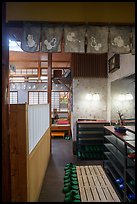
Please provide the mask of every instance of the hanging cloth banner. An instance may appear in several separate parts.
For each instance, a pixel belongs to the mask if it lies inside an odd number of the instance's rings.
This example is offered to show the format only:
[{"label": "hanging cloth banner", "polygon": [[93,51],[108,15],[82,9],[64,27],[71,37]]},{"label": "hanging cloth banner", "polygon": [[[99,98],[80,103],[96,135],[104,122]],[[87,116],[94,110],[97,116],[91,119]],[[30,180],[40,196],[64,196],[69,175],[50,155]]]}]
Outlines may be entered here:
[{"label": "hanging cloth banner", "polygon": [[121,54],[125,54],[130,52],[131,50],[131,42],[130,44],[131,38],[131,27],[127,26],[115,26],[117,27],[112,26],[111,28],[110,26],[110,36],[109,36],[110,38],[109,51],[113,53]]},{"label": "hanging cloth banner", "polygon": [[64,29],[64,52],[81,53],[85,53],[85,39],[86,27],[82,26],[74,26],[68,27],[70,26],[65,26]]},{"label": "hanging cloth banner", "polygon": [[131,53],[134,54],[135,54],[135,27],[133,25],[132,30],[132,46]]},{"label": "hanging cloth banner", "polygon": [[30,23],[25,23],[23,27],[23,34],[21,42],[21,47],[23,51],[28,52],[36,52],[40,51],[40,38],[41,30],[40,25],[38,25]]},{"label": "hanging cloth banner", "polygon": [[108,51],[108,27],[106,26],[88,26],[87,29],[87,53],[107,53]]},{"label": "hanging cloth banner", "polygon": [[61,52],[61,44],[63,32],[63,27],[59,25],[56,25],[49,24],[45,25],[42,25],[42,51],[45,52]]}]

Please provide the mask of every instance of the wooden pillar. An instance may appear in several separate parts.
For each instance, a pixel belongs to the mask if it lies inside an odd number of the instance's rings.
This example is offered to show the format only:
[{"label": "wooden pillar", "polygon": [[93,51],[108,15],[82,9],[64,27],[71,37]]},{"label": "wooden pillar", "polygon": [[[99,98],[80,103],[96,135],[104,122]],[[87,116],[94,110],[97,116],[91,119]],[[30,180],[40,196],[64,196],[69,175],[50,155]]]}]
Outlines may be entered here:
[{"label": "wooden pillar", "polygon": [[6,23],[6,7],[5,3],[7,2],[2,2],[2,202],[10,202],[11,200],[11,186],[10,167],[10,145],[9,124],[9,58],[8,41],[8,37]]},{"label": "wooden pillar", "polygon": [[[50,117],[50,128],[52,123],[51,116],[51,97],[52,83],[52,53],[48,53],[48,99],[49,107],[49,111],[50,115],[49,113]],[[50,138],[50,151],[51,149],[51,136]]]},{"label": "wooden pillar", "polygon": [[51,96],[52,82],[52,53],[48,53],[48,102],[50,105],[50,113],[51,111]]},{"label": "wooden pillar", "polygon": [[40,79],[41,73],[41,61],[39,59],[38,64],[38,81]]}]

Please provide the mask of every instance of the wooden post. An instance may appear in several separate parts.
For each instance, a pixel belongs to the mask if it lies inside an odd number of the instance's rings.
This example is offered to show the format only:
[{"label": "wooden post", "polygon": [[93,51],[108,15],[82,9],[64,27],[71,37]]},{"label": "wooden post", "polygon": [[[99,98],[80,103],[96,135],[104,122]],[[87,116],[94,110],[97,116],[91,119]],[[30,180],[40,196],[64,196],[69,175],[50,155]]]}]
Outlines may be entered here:
[{"label": "wooden post", "polygon": [[[52,83],[52,53],[48,53],[48,99],[49,107],[49,111],[50,115],[49,113],[50,120],[49,118],[50,124],[50,130],[51,128],[51,123],[52,125],[51,116],[51,97]],[[51,136],[50,138],[50,152],[51,150]]]},{"label": "wooden post", "polygon": [[6,24],[6,2],[2,2],[2,202],[11,202],[11,186],[10,167],[10,153],[9,126],[9,57],[8,42],[8,38]]},{"label": "wooden post", "polygon": [[39,59],[38,64],[38,81],[40,79],[41,73],[41,61]]}]

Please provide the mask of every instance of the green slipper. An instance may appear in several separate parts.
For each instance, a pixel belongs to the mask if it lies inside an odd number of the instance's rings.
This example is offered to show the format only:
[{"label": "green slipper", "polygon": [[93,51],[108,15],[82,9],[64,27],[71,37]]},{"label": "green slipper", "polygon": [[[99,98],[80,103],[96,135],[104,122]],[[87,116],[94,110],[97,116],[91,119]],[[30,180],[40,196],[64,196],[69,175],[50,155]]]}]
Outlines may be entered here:
[{"label": "green slipper", "polygon": [[72,202],[72,200],[71,196],[67,196],[66,198],[65,196],[64,202]]},{"label": "green slipper", "polygon": [[78,185],[78,181],[71,181],[72,185]]},{"label": "green slipper", "polygon": [[67,174],[65,177],[64,175],[64,180],[66,180],[70,178],[69,174],[68,176]]},{"label": "green slipper", "polygon": [[64,184],[67,183],[71,182],[70,177],[69,179],[65,179],[64,182]]},{"label": "green slipper", "polygon": [[74,164],[71,163],[67,163],[65,166],[65,167],[68,166],[72,166]]},{"label": "green slipper", "polygon": [[65,166],[64,171],[72,169],[69,167],[70,166],[66,167]]},{"label": "green slipper", "polygon": [[65,172],[71,172],[71,168],[67,168],[66,170],[65,168]]},{"label": "green slipper", "polygon": [[72,198],[72,190],[71,190],[65,194],[65,197],[71,196]]},{"label": "green slipper", "polygon": [[76,199],[74,200],[72,201],[74,202],[81,202],[81,200]]},{"label": "green slipper", "polygon": [[66,193],[70,191],[70,187],[66,186],[68,187],[64,187],[63,190],[63,192]]},{"label": "green slipper", "polygon": [[71,176],[71,180],[73,181],[77,181],[79,180],[75,177],[76,178],[72,177]]},{"label": "green slipper", "polygon": [[72,172],[65,172],[65,176],[68,176],[69,175],[70,177],[71,173]]},{"label": "green slipper", "polygon": [[74,195],[75,195],[79,194],[79,190],[73,190],[75,189],[71,190],[73,194]]},{"label": "green slipper", "polygon": [[69,187],[70,189],[71,185],[71,181],[70,183],[66,183],[65,182],[64,187]]},{"label": "green slipper", "polygon": [[77,194],[73,196],[74,198],[80,200],[81,199],[79,194]]},{"label": "green slipper", "polygon": [[73,185],[72,184],[71,189],[78,190],[79,188],[79,186],[77,185]]},{"label": "green slipper", "polygon": [[75,171],[76,169],[76,167],[70,167],[70,171]]},{"label": "green slipper", "polygon": [[73,174],[72,172],[71,177],[76,178],[77,178],[77,174],[75,173]]},{"label": "green slipper", "polygon": [[77,196],[75,195],[80,195],[79,194],[79,190],[71,190],[64,195],[66,196],[70,196],[75,197],[76,196],[77,199]]},{"label": "green slipper", "polygon": [[71,170],[72,175],[73,174],[77,174],[76,170]]}]

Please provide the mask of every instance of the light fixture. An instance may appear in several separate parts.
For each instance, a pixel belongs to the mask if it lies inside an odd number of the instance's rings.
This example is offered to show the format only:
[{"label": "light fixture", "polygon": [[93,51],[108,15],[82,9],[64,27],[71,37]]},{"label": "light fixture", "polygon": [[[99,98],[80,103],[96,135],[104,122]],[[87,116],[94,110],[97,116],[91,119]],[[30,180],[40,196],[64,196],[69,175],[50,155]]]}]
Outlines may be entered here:
[{"label": "light fixture", "polygon": [[133,100],[133,98],[132,94],[128,93],[125,95],[125,100]]},{"label": "light fixture", "polygon": [[94,95],[93,93],[93,100],[96,101],[100,100],[100,98],[99,94],[95,93]]},{"label": "light fixture", "polygon": [[124,94],[120,94],[118,98],[120,101],[124,101],[125,99],[125,95]]},{"label": "light fixture", "polygon": [[86,97],[87,100],[91,100],[92,98],[92,94],[90,93],[89,92],[86,96]]},{"label": "light fixture", "polygon": [[118,98],[120,101],[124,101],[127,100],[125,101],[129,100],[133,100],[133,98],[132,94],[128,93],[126,94],[120,94]]},{"label": "light fixture", "polygon": [[99,101],[100,99],[100,97],[98,93],[93,94],[89,93],[86,95],[86,100],[88,100]]}]

